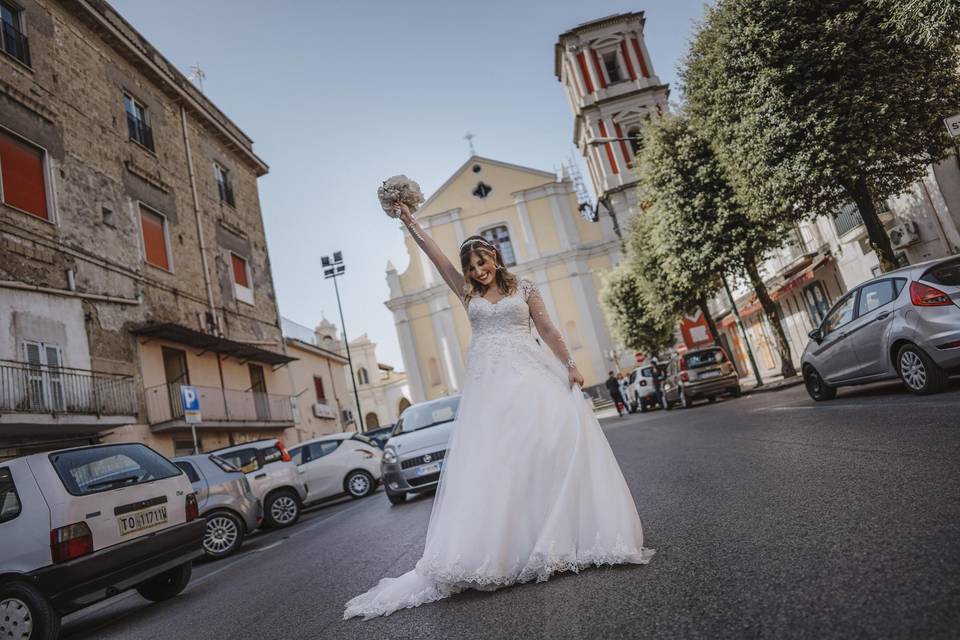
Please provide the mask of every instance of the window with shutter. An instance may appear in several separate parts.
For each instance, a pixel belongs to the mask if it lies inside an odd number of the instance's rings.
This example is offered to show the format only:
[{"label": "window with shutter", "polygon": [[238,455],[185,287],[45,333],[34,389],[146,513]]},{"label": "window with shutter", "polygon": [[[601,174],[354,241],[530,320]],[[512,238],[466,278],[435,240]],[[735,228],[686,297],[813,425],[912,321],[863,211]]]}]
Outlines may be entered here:
[{"label": "window with shutter", "polygon": [[315,389],[316,391],[317,401],[321,403],[325,403],[326,401],[324,390],[323,381],[320,377],[314,377]]},{"label": "window with shutter", "polygon": [[146,262],[166,270],[170,270],[170,262],[166,239],[165,218],[141,206],[140,211],[141,226]]},{"label": "window with shutter", "polygon": [[0,131],[0,191],[4,203],[45,220],[50,219],[47,203],[44,168],[44,151],[19,139]]},{"label": "window with shutter", "polygon": [[236,299],[247,304],[254,305],[254,298],[250,280],[250,275],[247,260],[235,254],[231,253],[231,269],[233,274],[234,290],[234,295]]}]

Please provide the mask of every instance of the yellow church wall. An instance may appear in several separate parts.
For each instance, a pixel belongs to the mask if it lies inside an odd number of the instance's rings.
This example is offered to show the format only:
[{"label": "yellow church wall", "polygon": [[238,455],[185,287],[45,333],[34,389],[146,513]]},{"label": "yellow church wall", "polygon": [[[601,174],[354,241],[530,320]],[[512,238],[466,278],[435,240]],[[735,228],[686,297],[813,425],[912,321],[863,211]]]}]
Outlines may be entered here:
[{"label": "yellow church wall", "polygon": [[585,332],[587,324],[576,303],[576,298],[573,291],[571,279],[567,274],[557,278],[556,273],[564,267],[547,270],[555,275],[549,275],[550,281],[550,290],[558,316],[553,319],[562,332],[566,331],[567,322],[572,321],[576,324],[577,333],[580,341],[578,346],[568,343],[568,347],[581,372],[584,376],[586,385],[597,384],[600,379],[592,364],[592,354],[589,348],[588,337]]},{"label": "yellow church wall", "polygon": [[463,308],[462,303],[451,294],[448,301],[452,310],[452,317],[457,339],[461,353],[464,359],[468,348],[472,332],[467,314]]},{"label": "yellow church wall", "polygon": [[404,240],[409,259],[407,268],[399,276],[401,288],[404,293],[408,293],[417,291],[423,287],[423,283],[424,277],[422,272],[420,259],[418,253],[421,251],[410,236],[408,232],[404,231]]},{"label": "yellow church wall", "polygon": [[526,203],[526,207],[537,246],[542,256],[560,251],[560,241],[555,225],[554,217],[548,198],[540,198]]},{"label": "yellow church wall", "polygon": [[[419,215],[430,216],[457,208],[461,208],[461,218],[467,220],[479,213],[499,209],[508,209],[514,207],[513,192],[532,188],[550,181],[549,177],[521,169],[504,167],[478,160],[469,166],[425,207],[421,209]],[[480,180],[492,187],[493,191],[485,198],[481,199],[471,195]],[[473,164],[478,164],[482,167],[480,173],[474,173],[471,168]]]}]

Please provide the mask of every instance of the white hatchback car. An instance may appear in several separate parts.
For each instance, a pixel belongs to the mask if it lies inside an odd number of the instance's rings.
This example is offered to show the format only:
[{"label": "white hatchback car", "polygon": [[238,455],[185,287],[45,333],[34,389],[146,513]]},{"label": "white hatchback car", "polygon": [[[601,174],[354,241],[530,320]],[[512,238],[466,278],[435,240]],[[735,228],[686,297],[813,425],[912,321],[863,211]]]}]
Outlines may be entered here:
[{"label": "white hatchback car", "polygon": [[301,443],[290,449],[290,455],[300,474],[307,491],[306,503],[348,494],[353,498],[360,498],[370,495],[376,490],[380,479],[381,451],[373,440],[355,432],[346,432],[327,435]]},{"label": "white hatchback car", "polygon": [[198,517],[198,505],[189,480],[173,463],[141,443],[124,443],[68,449],[0,461],[0,638],[43,640],[57,638],[62,616],[134,587],[144,597],[155,602],[171,598],[185,589],[190,579],[192,561],[201,555],[206,521]]}]

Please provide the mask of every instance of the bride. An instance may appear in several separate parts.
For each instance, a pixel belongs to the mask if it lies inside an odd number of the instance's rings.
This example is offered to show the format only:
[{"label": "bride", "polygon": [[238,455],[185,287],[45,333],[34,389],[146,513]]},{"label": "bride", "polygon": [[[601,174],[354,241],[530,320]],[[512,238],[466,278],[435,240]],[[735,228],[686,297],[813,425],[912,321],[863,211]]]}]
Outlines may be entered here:
[{"label": "bride", "polygon": [[[629,490],[610,447],[581,390],[583,378],[551,320],[536,285],[527,279],[520,280],[505,268],[499,249],[480,236],[469,236],[460,247],[461,274],[413,218],[406,204],[396,203],[396,213],[467,310],[473,332],[458,415],[451,434],[427,530],[424,552],[414,569],[398,577],[382,579],[373,589],[346,602],[344,619],[360,615],[366,619],[445,598],[468,588],[488,590],[533,580],[544,581],[556,572],[573,571],[592,565],[649,562],[655,551],[643,547],[641,522]],[[530,331],[530,320],[552,355]]]}]

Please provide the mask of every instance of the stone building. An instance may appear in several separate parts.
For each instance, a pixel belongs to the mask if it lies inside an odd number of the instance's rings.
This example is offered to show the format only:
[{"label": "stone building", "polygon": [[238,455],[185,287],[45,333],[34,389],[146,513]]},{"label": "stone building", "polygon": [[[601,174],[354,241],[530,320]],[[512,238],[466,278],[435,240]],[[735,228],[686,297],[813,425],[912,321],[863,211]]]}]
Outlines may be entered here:
[{"label": "stone building", "polygon": [[[598,300],[600,273],[620,261],[622,251],[609,217],[594,224],[580,215],[572,182],[546,172],[473,155],[416,211],[416,218],[458,268],[459,244],[469,235],[480,234],[498,245],[509,269],[516,274],[537,283],[548,310],[583,373],[587,387],[601,383],[609,366],[605,355],[610,349],[610,337]],[[389,262],[386,275],[391,297],[385,304],[393,313],[413,403],[460,392],[471,328],[462,305],[409,234],[403,230],[409,262],[402,274]]]},{"label": "stone building", "polygon": [[0,257],[0,456],[35,448],[106,439],[142,440],[168,455],[189,451],[193,444],[180,400],[180,383],[199,387],[203,422],[197,429],[202,450],[262,436],[279,436],[294,425],[289,376],[281,367],[293,359],[284,352],[256,182],[269,168],[255,153],[250,139],[103,0],[17,0],[15,5],[4,2],[4,46],[0,54]]},{"label": "stone building", "polygon": [[584,157],[598,202],[596,215],[612,217],[618,235],[625,233],[630,219],[640,211],[640,199],[633,165],[644,123],[668,110],[668,86],[661,83],[646,47],[643,32],[645,21],[643,12],[612,15],[581,24],[560,35],[555,46],[555,75],[563,85],[574,117],[573,142]]}]

